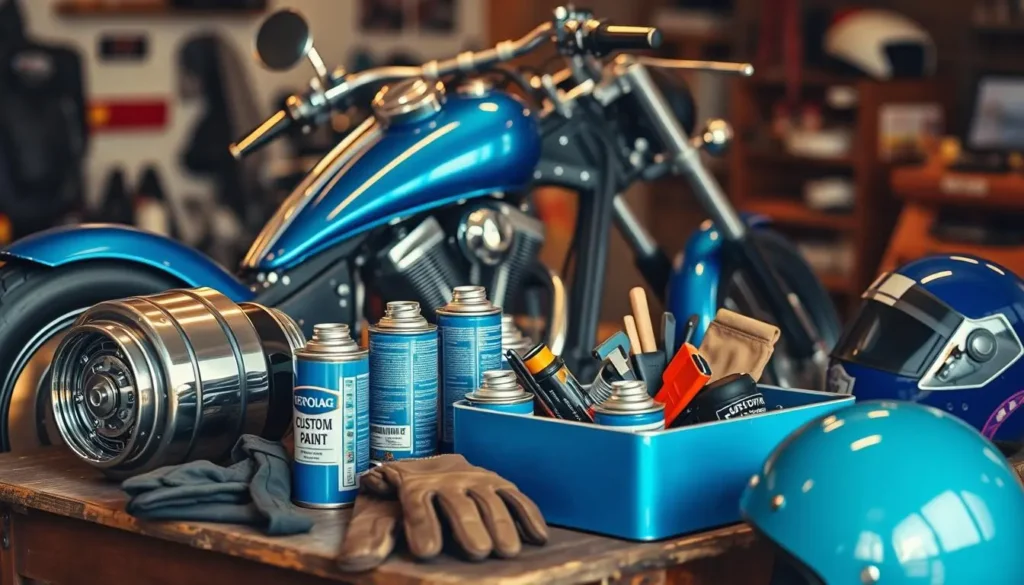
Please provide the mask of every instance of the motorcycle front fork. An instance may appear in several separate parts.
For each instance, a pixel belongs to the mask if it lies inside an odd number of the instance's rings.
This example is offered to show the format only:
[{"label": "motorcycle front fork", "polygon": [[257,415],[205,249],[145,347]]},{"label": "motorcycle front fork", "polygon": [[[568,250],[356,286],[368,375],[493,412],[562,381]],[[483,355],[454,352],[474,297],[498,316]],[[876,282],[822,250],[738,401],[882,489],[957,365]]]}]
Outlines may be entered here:
[{"label": "motorcycle front fork", "polygon": [[[625,66],[625,75],[639,104],[654,124],[663,143],[667,145],[675,170],[687,179],[699,201],[711,217],[721,235],[729,245],[724,248],[725,253],[735,255],[741,269],[777,321],[791,356],[798,359],[808,359],[820,355],[823,349],[818,333],[797,295],[792,293],[771,267],[757,246],[747,235],[747,226],[730,202],[716,180],[700,159],[700,152],[694,147],[644,65],[637,61]],[[631,222],[620,220],[616,223],[621,228]],[[640,241],[637,237],[627,237],[627,242]],[[640,256],[644,250],[634,248]]]},{"label": "motorcycle front fork", "polygon": [[[747,284],[774,317],[786,341],[789,356],[801,360],[814,358],[824,351],[815,325],[798,296],[789,290],[751,239],[746,237],[748,232],[745,225],[739,240],[732,240],[721,252],[733,256],[722,263],[738,266]],[[671,268],[671,263],[667,255],[643,227],[621,195],[616,195],[614,202],[614,223],[634,253],[636,266],[647,284],[657,297],[664,302]],[[690,315],[676,315],[676,319],[687,319]],[[730,204],[728,212],[735,213]],[[716,221],[716,226],[723,225]]]}]

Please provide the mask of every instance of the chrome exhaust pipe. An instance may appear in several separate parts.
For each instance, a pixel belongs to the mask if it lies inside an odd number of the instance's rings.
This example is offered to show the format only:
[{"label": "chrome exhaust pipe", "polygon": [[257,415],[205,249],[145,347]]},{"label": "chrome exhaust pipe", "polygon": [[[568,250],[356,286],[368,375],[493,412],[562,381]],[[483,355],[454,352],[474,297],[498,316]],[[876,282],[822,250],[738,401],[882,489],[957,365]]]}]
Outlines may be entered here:
[{"label": "chrome exhaust pipe", "polygon": [[255,434],[279,440],[290,427],[291,395],[295,378],[293,352],[306,343],[300,327],[285,313],[253,303],[236,303],[211,288],[197,288],[100,303],[85,311],[76,321],[56,351],[52,366],[51,391],[54,419],[65,443],[81,458],[117,480],[161,467],[199,459],[222,460],[241,434]]},{"label": "chrome exhaust pipe", "polygon": [[552,305],[548,324],[547,345],[555,355],[562,355],[566,342],[568,327],[568,315],[567,296],[564,283],[559,275],[553,270],[548,267],[547,272],[550,283],[550,288],[552,295]]}]

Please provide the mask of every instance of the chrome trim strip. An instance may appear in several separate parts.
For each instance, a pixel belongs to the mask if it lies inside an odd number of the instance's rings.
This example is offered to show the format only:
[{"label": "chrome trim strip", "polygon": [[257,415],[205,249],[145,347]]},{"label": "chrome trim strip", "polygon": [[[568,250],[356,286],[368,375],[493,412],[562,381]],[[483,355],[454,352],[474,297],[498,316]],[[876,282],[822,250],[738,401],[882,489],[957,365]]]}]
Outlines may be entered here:
[{"label": "chrome trim strip", "polygon": [[258,235],[241,263],[241,269],[257,269],[261,260],[269,254],[273,254],[273,249],[280,237],[290,226],[294,220],[317,194],[323,195],[325,184],[333,178],[343,172],[383,136],[383,129],[374,118],[370,117],[361,124],[340,142],[322,159],[285,200]]}]

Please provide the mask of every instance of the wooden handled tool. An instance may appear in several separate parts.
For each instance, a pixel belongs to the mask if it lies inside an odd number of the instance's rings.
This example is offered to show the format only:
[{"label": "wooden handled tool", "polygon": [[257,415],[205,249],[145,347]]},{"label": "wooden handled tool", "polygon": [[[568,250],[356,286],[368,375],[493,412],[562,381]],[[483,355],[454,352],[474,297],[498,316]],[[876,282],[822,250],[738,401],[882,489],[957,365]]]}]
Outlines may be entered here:
[{"label": "wooden handled tool", "polygon": [[645,291],[642,287],[634,287],[629,294],[633,315],[640,341],[641,350],[643,353],[656,352],[658,349]]},{"label": "wooden handled tool", "polygon": [[637,330],[636,323],[632,315],[627,315],[623,318],[626,332],[630,342],[630,354],[636,355],[642,352],[641,345]]}]

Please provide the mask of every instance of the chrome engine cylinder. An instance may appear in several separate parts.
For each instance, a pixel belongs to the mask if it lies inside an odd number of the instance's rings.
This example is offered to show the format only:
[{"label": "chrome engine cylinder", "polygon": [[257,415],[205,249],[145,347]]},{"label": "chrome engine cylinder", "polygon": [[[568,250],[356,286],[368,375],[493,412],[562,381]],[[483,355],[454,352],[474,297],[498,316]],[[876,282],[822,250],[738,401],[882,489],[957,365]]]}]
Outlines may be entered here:
[{"label": "chrome engine cylinder", "polygon": [[306,343],[300,327],[283,312],[254,303],[236,303],[211,288],[197,288],[100,303],[85,311],[76,321],[56,351],[51,368],[51,395],[55,421],[65,443],[81,458],[115,479],[132,476],[166,465],[201,459],[219,460],[225,458],[240,435],[249,433],[279,440],[289,428],[294,377],[293,352]]}]

